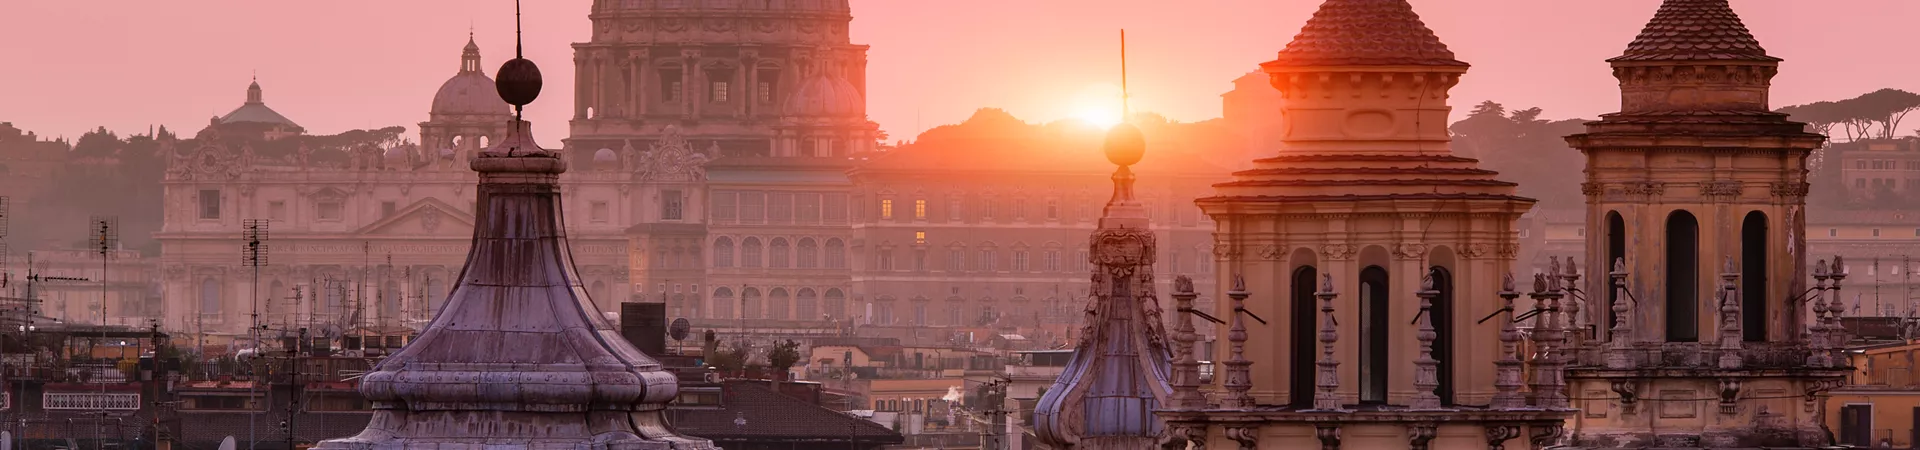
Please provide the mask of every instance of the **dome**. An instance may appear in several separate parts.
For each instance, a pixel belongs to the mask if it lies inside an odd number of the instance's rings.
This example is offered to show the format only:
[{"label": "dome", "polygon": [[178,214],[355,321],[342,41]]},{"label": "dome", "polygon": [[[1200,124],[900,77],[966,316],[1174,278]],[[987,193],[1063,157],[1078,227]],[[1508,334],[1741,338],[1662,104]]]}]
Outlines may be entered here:
[{"label": "dome", "polygon": [[614,11],[739,11],[764,12],[768,11],[781,12],[829,12],[850,13],[851,8],[848,0],[604,0],[605,10]]},{"label": "dome", "polygon": [[787,99],[784,112],[793,116],[851,116],[864,114],[864,98],[850,82],[823,74],[816,74]]},{"label": "dome", "polygon": [[433,100],[431,114],[436,116],[445,115],[490,115],[505,116],[510,114],[511,109],[507,103],[500,98],[493,80],[487,76],[481,66],[478,45],[470,39],[463,52],[461,70],[440,87]]},{"label": "dome", "polygon": [[596,164],[605,165],[617,164],[619,159],[615,151],[609,148],[601,148],[594,153],[593,160]]}]

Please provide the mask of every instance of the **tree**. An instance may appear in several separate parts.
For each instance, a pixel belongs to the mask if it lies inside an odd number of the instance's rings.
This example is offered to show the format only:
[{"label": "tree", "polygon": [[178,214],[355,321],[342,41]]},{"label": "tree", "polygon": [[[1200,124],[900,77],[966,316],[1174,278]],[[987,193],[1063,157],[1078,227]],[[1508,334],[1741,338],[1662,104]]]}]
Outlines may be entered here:
[{"label": "tree", "polygon": [[786,373],[802,358],[798,350],[799,344],[792,340],[784,340],[776,343],[768,355],[769,366],[777,373]]},{"label": "tree", "polygon": [[1500,103],[1488,101],[1478,104],[1468,117],[1451,125],[1458,154],[1480,159],[1482,168],[1500,172],[1499,179],[1519,183],[1519,194],[1537,199],[1545,209],[1578,207],[1584,200],[1579,190],[1579,168],[1584,167],[1584,157],[1566,144],[1564,137],[1584,131],[1584,120],[1542,120],[1544,112],[1540,107],[1510,110]]}]

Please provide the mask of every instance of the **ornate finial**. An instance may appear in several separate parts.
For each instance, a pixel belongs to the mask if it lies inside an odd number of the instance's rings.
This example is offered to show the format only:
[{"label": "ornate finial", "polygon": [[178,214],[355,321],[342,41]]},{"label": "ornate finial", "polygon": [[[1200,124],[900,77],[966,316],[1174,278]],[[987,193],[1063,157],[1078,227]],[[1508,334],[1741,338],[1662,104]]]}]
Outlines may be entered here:
[{"label": "ornate finial", "polygon": [[1737,273],[1735,264],[1733,259],[1730,255],[1725,258],[1725,261],[1723,273],[1728,274],[1732,274]]},{"label": "ornate finial", "polygon": [[1573,258],[1569,257],[1567,260],[1565,275],[1571,278],[1580,276],[1577,262]]},{"label": "ornate finial", "polygon": [[1334,292],[1333,280],[1331,274],[1323,273],[1321,283],[1320,292],[1329,293]]},{"label": "ornate finial", "polygon": [[1834,258],[1830,275],[1836,278],[1843,278],[1848,275],[1846,266],[1844,262],[1843,256],[1836,255]]},{"label": "ornate finial", "polygon": [[1557,277],[1562,274],[1560,259],[1558,256],[1550,256],[1550,262],[1548,270],[1548,275]]},{"label": "ornate finial", "polygon": [[1512,272],[1508,272],[1503,276],[1502,285],[1502,292],[1515,292],[1517,288],[1515,277]]},{"label": "ornate finial", "polygon": [[1232,291],[1241,292],[1246,292],[1246,287],[1244,281],[1244,277],[1241,275],[1235,274],[1232,279]]},{"label": "ornate finial", "polygon": [[1548,291],[1548,284],[1545,274],[1535,274],[1534,280],[1533,293],[1539,294],[1540,293],[1544,293]]},{"label": "ornate finial", "polygon": [[520,2],[516,0],[516,57],[506,62],[496,75],[496,89],[503,100],[515,107],[516,121],[521,119],[524,106],[533,102],[539,95],[543,85],[543,81],[538,67],[531,61],[524,58],[521,39],[520,18]]},{"label": "ornate finial", "polygon": [[1623,273],[1626,271],[1626,267],[1623,257],[1617,257],[1614,261],[1612,267],[1612,272],[1619,273]]},{"label": "ornate finial", "polygon": [[1175,280],[1175,292],[1184,293],[1194,292],[1194,287],[1192,279],[1186,275],[1178,275]]},{"label": "ornate finial", "polygon": [[1819,277],[1827,275],[1829,271],[1827,261],[1824,259],[1819,259],[1816,263],[1813,269],[1814,276]]},{"label": "ornate finial", "polygon": [[1434,278],[1437,273],[1437,270],[1430,270],[1421,278],[1420,291],[1429,291],[1434,290],[1435,284]]}]

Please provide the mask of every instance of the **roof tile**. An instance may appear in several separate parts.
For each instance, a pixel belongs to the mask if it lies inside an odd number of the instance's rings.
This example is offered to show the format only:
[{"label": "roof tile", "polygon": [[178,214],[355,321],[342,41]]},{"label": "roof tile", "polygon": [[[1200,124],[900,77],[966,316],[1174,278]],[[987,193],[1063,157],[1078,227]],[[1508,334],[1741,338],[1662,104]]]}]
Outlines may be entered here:
[{"label": "roof tile", "polygon": [[1465,66],[1421,20],[1406,0],[1327,0],[1294,39],[1269,65],[1300,66],[1413,65],[1436,66]]},{"label": "roof tile", "polygon": [[1648,61],[1781,61],[1768,55],[1734,11],[1727,0],[1666,0],[1653,18],[1622,55],[1608,61],[1613,62]]}]

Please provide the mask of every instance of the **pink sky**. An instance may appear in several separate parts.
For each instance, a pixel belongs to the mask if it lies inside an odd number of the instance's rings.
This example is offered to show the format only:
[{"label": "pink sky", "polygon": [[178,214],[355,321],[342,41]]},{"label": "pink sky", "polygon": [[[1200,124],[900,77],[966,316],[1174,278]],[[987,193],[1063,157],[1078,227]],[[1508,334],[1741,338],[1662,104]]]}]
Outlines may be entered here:
[{"label": "pink sky", "polygon": [[[73,136],[99,125],[127,133],[160,123],[190,133],[242,103],[250,75],[257,69],[270,106],[318,134],[400,124],[415,132],[437,87],[455,72],[470,23],[476,28],[488,67],[497,68],[512,52],[512,6],[509,0],[344,0],[310,1],[197,0],[184,2],[9,1],[0,6],[0,39],[9,61],[0,88],[0,119],[40,134]],[[854,42],[871,45],[869,114],[897,139],[935,125],[958,122],[980,107],[1000,107],[1031,121],[1069,117],[1086,104],[1090,87],[1117,83],[1116,30],[1128,28],[1135,106],[1191,122],[1219,116],[1219,93],[1286,44],[1320,2],[1309,0],[855,0]],[[1411,0],[1424,19],[1459,56],[1475,66],[1453,94],[1457,110],[1488,98],[1514,106],[1544,106],[1549,117],[1592,116],[1616,109],[1616,90],[1603,59],[1616,55],[1654,12],[1659,0]],[[1847,97],[1884,87],[1920,91],[1920,59],[1909,55],[1911,18],[1920,16],[1920,3],[1909,0],[1736,0],[1734,5],[1773,55],[1788,59],[1774,87],[1775,106]],[[527,51],[546,73],[546,94],[528,110],[544,143],[563,139],[572,88],[571,43],[586,38],[590,0],[528,0]]]}]

